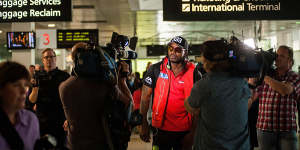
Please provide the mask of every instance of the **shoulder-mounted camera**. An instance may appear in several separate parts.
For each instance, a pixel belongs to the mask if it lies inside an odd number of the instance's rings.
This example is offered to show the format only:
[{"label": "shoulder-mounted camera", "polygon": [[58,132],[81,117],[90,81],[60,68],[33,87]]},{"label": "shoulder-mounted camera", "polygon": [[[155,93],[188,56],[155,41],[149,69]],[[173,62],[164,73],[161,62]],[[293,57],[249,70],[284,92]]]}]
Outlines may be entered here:
[{"label": "shoulder-mounted camera", "polygon": [[99,47],[85,43],[77,43],[72,49],[72,57],[74,64],[73,72],[74,72],[76,76],[94,79],[105,80],[109,81],[114,80],[116,75],[115,72],[115,62],[110,58],[108,54],[107,54]]}]

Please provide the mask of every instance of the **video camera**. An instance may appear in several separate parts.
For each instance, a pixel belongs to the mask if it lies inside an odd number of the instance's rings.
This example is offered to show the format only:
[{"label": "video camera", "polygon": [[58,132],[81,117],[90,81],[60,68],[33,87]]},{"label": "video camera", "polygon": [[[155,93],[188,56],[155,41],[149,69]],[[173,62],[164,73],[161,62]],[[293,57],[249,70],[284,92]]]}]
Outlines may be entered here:
[{"label": "video camera", "polygon": [[229,44],[228,45],[228,57],[230,60],[233,68],[232,72],[233,74],[238,76],[250,78],[255,77],[259,77],[261,80],[266,74],[270,74],[274,69],[273,68],[273,64],[276,58],[276,53],[271,49],[267,51],[265,51],[261,49],[254,49],[246,45],[238,39],[236,37],[232,36]]},{"label": "video camera", "polygon": [[[136,59],[137,57],[137,53],[134,51],[136,46],[137,38],[138,37],[132,37],[129,41],[129,39],[127,36],[118,34],[119,33],[113,32],[111,40],[111,43],[107,44],[107,46],[106,47],[102,47],[110,56],[116,60],[125,59]],[[124,49],[128,46],[128,44],[131,49],[132,50],[126,50]]]},{"label": "video camera", "polygon": [[84,48],[77,48],[77,52],[75,58],[74,73],[80,76],[90,78],[96,78],[107,81],[114,81],[117,75],[116,69],[121,59],[128,59],[128,60],[137,58],[137,53],[132,50],[124,50],[129,44],[132,40],[130,46],[135,48],[135,45],[137,41],[137,37],[134,37],[129,40],[128,36],[120,35],[114,31],[112,35],[111,42],[105,47],[101,47],[90,44]]}]

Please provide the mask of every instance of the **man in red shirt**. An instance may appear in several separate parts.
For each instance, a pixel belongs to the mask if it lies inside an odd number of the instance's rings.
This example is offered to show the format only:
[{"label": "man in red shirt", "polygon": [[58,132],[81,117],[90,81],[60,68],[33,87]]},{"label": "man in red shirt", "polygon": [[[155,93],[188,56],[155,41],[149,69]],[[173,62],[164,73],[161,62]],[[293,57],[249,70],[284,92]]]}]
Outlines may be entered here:
[{"label": "man in red shirt", "polygon": [[259,146],[261,150],[278,150],[282,149],[287,150],[297,150],[297,139],[296,132],[297,128],[296,123],[296,118],[297,102],[300,97],[300,79],[297,73],[293,72],[291,69],[294,63],[293,56],[293,51],[290,47],[284,46],[280,46],[277,51],[276,66],[276,71],[274,75],[269,76],[265,76],[263,85],[259,86],[256,90],[257,92],[252,100],[255,100],[255,97],[259,97],[259,109],[257,123],[257,135]]},{"label": "man in red shirt", "polygon": [[[190,94],[193,83],[193,74],[195,67],[194,65],[186,60],[187,56],[188,44],[186,40],[180,36],[176,36],[168,43],[168,55],[160,62],[151,66],[144,77],[143,84],[140,110],[143,117],[142,131],[140,134],[141,139],[146,142],[149,142],[150,138],[149,133],[149,126],[147,122],[147,113],[151,96],[153,97],[152,116],[152,125],[155,129],[153,136],[153,147],[157,147],[164,150],[180,150],[184,148],[188,150],[191,146],[193,139],[193,132],[190,132],[191,130],[193,119],[191,115],[185,109],[184,102]],[[155,69],[160,71],[158,77],[155,73]]]}]

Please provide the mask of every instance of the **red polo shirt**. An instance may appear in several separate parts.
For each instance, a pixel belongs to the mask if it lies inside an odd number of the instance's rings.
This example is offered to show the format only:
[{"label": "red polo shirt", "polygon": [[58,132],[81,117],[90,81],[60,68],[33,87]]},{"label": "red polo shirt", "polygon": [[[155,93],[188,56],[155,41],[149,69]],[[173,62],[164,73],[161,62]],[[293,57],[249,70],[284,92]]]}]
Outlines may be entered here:
[{"label": "red polo shirt", "polygon": [[168,101],[165,113],[164,118],[163,124],[161,128],[162,130],[171,131],[186,131],[190,130],[190,128],[189,123],[191,119],[188,115],[188,113],[185,108],[184,105],[185,94],[184,93],[184,82],[183,78],[182,78],[185,72],[185,70],[175,77],[174,73],[170,73],[171,77],[170,76],[171,81]]}]

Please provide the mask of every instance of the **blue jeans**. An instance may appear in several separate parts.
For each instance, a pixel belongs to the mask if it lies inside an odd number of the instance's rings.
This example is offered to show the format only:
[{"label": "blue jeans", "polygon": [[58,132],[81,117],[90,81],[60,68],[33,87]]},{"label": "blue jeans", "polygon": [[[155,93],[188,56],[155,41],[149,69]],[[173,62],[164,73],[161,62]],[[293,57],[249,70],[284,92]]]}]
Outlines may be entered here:
[{"label": "blue jeans", "polygon": [[282,132],[273,132],[263,131],[258,129],[257,132],[258,143],[260,150],[298,150],[298,143],[296,133],[296,131]]}]

